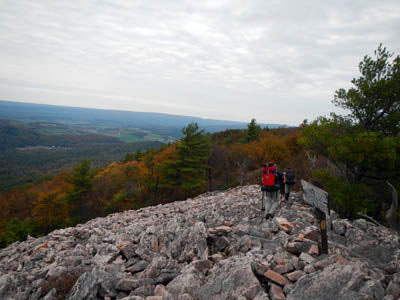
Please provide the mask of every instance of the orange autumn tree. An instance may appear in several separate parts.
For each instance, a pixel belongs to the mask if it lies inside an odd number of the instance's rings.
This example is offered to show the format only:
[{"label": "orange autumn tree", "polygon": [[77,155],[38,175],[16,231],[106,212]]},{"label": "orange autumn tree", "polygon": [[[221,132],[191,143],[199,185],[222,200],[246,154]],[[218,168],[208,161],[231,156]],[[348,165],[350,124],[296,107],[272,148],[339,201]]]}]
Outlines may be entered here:
[{"label": "orange autumn tree", "polygon": [[61,191],[52,191],[54,192],[40,193],[38,194],[33,211],[36,220],[41,229],[42,232],[47,233],[55,229],[63,227],[68,225],[67,218],[68,220],[68,205],[65,198],[66,193]]}]

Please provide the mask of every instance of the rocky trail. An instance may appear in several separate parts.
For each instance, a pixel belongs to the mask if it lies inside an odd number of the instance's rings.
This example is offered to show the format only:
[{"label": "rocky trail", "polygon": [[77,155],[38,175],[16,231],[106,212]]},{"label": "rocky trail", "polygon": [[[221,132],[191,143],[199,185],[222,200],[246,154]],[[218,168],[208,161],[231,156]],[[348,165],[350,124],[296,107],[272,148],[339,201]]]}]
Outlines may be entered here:
[{"label": "rocky trail", "polygon": [[177,300],[247,300],[286,299],[291,300],[326,299],[377,299],[393,300],[400,298],[399,236],[388,229],[361,219],[351,222],[332,215],[333,230],[328,230],[329,254],[318,256],[319,233],[312,209],[301,201],[301,195],[295,193],[288,202],[282,202],[274,219],[266,220],[262,218],[259,186],[254,185],[235,188],[227,191],[203,194],[194,199],[119,213],[96,219],[75,227],[57,230],[44,237],[15,243],[0,251],[0,299],[72,299]]}]

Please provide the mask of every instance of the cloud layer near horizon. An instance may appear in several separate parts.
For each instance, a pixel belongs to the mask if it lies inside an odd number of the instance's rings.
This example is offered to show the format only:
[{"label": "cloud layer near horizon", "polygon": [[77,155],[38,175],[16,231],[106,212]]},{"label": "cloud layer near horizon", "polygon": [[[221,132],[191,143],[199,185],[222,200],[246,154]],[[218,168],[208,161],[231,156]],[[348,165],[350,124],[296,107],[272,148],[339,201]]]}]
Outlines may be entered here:
[{"label": "cloud layer near horizon", "polygon": [[371,55],[380,42],[399,55],[400,43],[397,34],[400,27],[400,4],[397,0],[381,1],[364,0],[348,1],[308,1],[302,4],[291,1],[227,1],[223,0],[203,1],[120,1],[23,1],[0,0],[0,99],[64,105],[161,112],[230,120],[247,121],[253,118],[262,123],[282,123],[297,125],[305,118],[312,119],[335,109],[330,101],[336,89],[350,86],[350,80],[358,74],[358,63],[365,54]]}]

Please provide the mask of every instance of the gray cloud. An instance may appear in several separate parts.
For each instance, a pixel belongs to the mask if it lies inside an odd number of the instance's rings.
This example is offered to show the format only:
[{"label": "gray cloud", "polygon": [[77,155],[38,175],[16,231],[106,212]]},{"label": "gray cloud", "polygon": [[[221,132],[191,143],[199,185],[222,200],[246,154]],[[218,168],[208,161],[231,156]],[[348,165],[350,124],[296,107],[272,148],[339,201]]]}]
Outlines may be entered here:
[{"label": "gray cloud", "polygon": [[365,54],[371,54],[380,42],[396,53],[400,52],[400,43],[396,35],[400,24],[400,3],[396,1],[308,1],[304,3],[289,1],[240,1],[236,0],[178,1],[77,1],[32,1],[22,0],[16,1],[0,0],[0,99],[31,101],[53,104],[163,112],[235,120],[248,121],[254,117],[260,122],[275,122],[297,125],[305,118],[312,119],[335,109],[330,102],[336,89],[349,86],[352,78],[356,76],[358,63]]}]

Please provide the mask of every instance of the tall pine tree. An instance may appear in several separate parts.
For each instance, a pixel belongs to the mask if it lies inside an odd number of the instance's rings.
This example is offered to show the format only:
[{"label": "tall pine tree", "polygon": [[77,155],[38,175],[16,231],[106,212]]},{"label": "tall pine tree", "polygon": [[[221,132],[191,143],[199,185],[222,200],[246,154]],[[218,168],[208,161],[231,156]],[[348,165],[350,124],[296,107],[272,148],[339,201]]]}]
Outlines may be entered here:
[{"label": "tall pine tree", "polygon": [[255,121],[254,117],[248,125],[247,133],[245,138],[247,143],[249,143],[253,141],[258,140],[261,131],[261,127],[260,126],[256,124],[256,119]]},{"label": "tall pine tree", "polygon": [[66,200],[70,207],[69,212],[70,221],[73,225],[90,219],[89,215],[91,214],[89,205],[88,200],[88,195],[92,188],[92,184],[94,173],[91,169],[91,160],[83,160],[80,164],[74,167],[71,173],[65,177],[65,181],[73,185],[73,189],[66,195]]},{"label": "tall pine tree", "polygon": [[206,181],[206,171],[208,167],[207,162],[210,152],[210,144],[208,139],[203,130],[199,130],[197,123],[192,123],[182,129],[184,136],[177,145],[178,157],[176,161],[164,164],[161,170],[162,174],[162,186],[171,191],[171,194],[178,191],[184,197],[190,197],[199,193],[205,187]]}]

